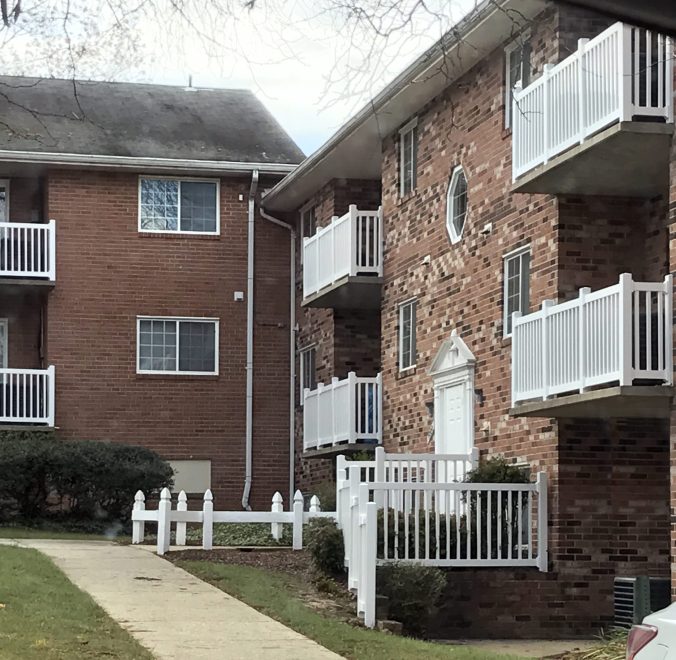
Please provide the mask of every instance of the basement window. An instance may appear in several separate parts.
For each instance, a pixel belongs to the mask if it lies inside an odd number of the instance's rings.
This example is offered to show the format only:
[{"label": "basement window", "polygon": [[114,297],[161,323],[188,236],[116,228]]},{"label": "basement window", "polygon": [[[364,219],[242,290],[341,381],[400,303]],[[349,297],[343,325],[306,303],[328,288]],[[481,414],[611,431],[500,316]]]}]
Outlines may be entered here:
[{"label": "basement window", "polygon": [[139,232],[167,232],[193,234],[219,234],[219,180],[185,179],[175,179],[151,177],[141,177],[139,181]]},{"label": "basement window", "polygon": [[156,318],[137,317],[137,373],[211,375],[218,374],[218,340],[219,330],[218,319],[160,317]]}]

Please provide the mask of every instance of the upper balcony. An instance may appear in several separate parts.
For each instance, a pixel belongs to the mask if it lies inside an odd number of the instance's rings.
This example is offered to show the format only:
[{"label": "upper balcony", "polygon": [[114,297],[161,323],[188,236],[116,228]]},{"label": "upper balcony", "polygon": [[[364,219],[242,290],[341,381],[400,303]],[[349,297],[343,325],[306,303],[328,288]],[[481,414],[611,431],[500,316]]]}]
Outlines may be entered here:
[{"label": "upper balcony", "polygon": [[343,381],[335,377],[329,385],[319,384],[315,390],[305,389],[303,403],[303,447],[306,457],[343,453],[372,447],[382,443],[382,393],[381,376],[370,378],[358,377],[351,371]]},{"label": "upper balcony", "polygon": [[592,293],[588,288],[581,289],[578,298],[559,304],[545,300],[540,311],[523,316],[516,313],[513,320],[512,351],[512,415],[544,417],[625,417],[669,418],[672,392],[673,356],[672,275],[667,276],[663,283],[634,282],[630,274],[623,274],[617,284]]},{"label": "upper balcony", "polygon": [[339,218],[335,216],[329,225],[318,230],[315,235],[304,239],[303,252],[303,306],[355,309],[379,309],[383,269],[383,233],[382,210],[370,211],[360,210],[354,205],[350,205],[348,213]]},{"label": "upper balcony", "polygon": [[519,192],[555,194],[559,193],[634,196],[654,196],[667,191],[670,141],[673,130],[673,62],[671,41],[662,35],[617,22],[592,40],[580,39],[577,51],[556,65],[546,65],[543,75],[525,88],[514,90],[512,111],[513,123],[512,159],[514,190]]},{"label": "upper balcony", "polygon": [[0,285],[53,285],[56,278],[55,270],[56,258],[56,232],[55,223],[52,219],[48,224],[28,223],[0,222]]}]

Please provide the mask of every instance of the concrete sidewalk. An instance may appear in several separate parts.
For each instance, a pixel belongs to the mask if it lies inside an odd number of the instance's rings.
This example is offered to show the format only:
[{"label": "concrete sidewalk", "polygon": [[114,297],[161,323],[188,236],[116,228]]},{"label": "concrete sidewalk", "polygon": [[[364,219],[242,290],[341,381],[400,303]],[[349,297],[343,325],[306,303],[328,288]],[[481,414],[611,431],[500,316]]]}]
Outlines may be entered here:
[{"label": "concrete sidewalk", "polygon": [[213,660],[222,658],[254,660],[339,660],[339,656],[283,625],[155,555],[139,548],[104,542],[40,540],[27,539],[11,543],[37,549],[52,559],[76,585],[91,595],[96,602],[160,660],[180,659]]}]

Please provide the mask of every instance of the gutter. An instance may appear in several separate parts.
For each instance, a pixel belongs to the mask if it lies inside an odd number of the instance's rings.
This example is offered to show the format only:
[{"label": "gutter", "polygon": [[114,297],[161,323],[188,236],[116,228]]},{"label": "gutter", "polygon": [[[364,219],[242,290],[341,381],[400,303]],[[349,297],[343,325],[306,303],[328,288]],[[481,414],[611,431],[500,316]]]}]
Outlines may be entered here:
[{"label": "gutter", "polygon": [[296,231],[292,226],[266,213],[262,207],[258,210],[262,218],[288,230],[290,234],[290,302],[289,319],[290,337],[289,352],[290,368],[289,393],[289,507],[292,507],[295,485],[295,383],[296,379],[295,364],[296,328],[295,273],[296,249]]},{"label": "gutter", "polygon": [[246,339],[246,413],[245,446],[245,479],[242,497],[242,506],[244,510],[252,510],[249,501],[252,483],[253,433],[253,353],[254,331],[254,267],[255,197],[258,186],[259,171],[255,169],[252,173],[251,184],[248,199],[248,239],[247,276],[247,316]]},{"label": "gutter", "polygon": [[75,165],[93,167],[112,167],[124,169],[151,169],[161,171],[188,170],[199,172],[218,173],[242,173],[287,174],[296,168],[298,164],[224,161],[216,160],[184,159],[103,155],[79,154],[52,152],[43,153],[27,151],[20,151],[0,150],[0,162],[27,163],[50,165]]}]

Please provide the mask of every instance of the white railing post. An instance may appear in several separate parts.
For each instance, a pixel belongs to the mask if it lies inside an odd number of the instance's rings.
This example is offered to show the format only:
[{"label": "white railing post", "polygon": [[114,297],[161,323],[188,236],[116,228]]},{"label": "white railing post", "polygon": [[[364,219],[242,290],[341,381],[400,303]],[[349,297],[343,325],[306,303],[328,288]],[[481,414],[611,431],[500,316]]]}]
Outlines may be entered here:
[{"label": "white railing post", "polygon": [[[632,310],[633,288],[632,274],[622,273],[619,279],[619,303],[618,307],[619,317],[618,321],[619,335],[619,370],[618,379],[621,386],[629,385],[633,382],[632,347],[633,312]],[[639,342],[639,337],[636,337],[634,341]]]},{"label": "white railing post", "polygon": [[587,350],[586,314],[586,296],[591,293],[590,287],[584,287],[579,290],[578,323],[578,363],[577,367],[578,373],[578,384],[580,391],[586,390],[586,379],[587,367],[586,358]]},{"label": "white railing post", "polygon": [[511,330],[512,340],[511,344],[512,356],[511,383],[511,394],[512,406],[515,406],[518,399],[517,387],[519,380],[519,376],[523,370],[520,340],[520,331],[518,330],[517,321],[522,315],[520,311],[512,313],[512,325]]},{"label": "white railing post", "polygon": [[170,544],[171,512],[171,494],[168,488],[163,488],[160,494],[158,509],[157,542],[157,555],[163,555],[169,550]]},{"label": "white railing post", "polygon": [[321,445],[321,436],[320,432],[321,428],[320,424],[321,418],[321,412],[324,387],[324,383],[318,383],[316,393],[315,416],[315,440],[316,438],[315,446],[320,449]]},{"label": "white railing post", "polygon": [[550,151],[550,122],[549,118],[550,104],[549,94],[551,85],[551,72],[553,68],[554,64],[545,64],[543,68],[543,72],[542,76],[543,80],[543,135],[544,163],[548,162],[551,156]]},{"label": "white railing post", "polygon": [[673,276],[669,274],[665,277],[664,284],[664,291],[665,299],[664,310],[665,318],[664,322],[665,336],[664,340],[665,352],[665,367],[667,384],[673,385],[673,327],[674,323],[673,316],[673,298],[674,294],[673,283]]},{"label": "white railing post", "polygon": [[357,439],[357,432],[356,425],[357,421],[356,412],[356,396],[357,378],[355,372],[348,372],[348,410],[343,413],[348,415],[349,423],[349,430],[348,443],[351,444],[355,443]]},{"label": "white railing post", "polygon": [[[176,546],[185,546],[186,544],[187,523],[184,521],[176,521]],[[188,509],[187,500],[187,496],[184,490],[181,490],[178,496],[176,511],[179,512],[186,512]]]},{"label": "white railing post", "polygon": [[316,495],[311,496],[309,511],[311,513],[321,513],[321,505],[319,497]]},{"label": "white railing post", "polygon": [[[377,483],[384,483],[386,480],[385,458],[386,458],[384,447],[380,446],[375,449],[375,458],[374,481]],[[374,500],[377,504],[378,509],[382,509],[384,507],[385,495],[384,491],[374,491]]]},{"label": "white railing post", "polygon": [[202,543],[202,548],[205,550],[211,550],[213,547],[213,496],[210,488],[204,493],[203,506],[203,520]]},{"label": "white railing post", "polygon": [[618,63],[618,77],[619,75],[618,88],[620,91],[620,122],[632,121],[633,111],[632,92],[634,81],[632,74],[632,47],[631,49],[633,29],[631,26],[624,24],[621,28],[618,40],[618,44],[619,52],[617,53]]},{"label": "white railing post", "polygon": [[383,276],[384,253],[384,223],[382,206],[379,206],[377,213],[378,230],[377,234],[378,246],[377,244],[378,264],[378,271],[380,276]]},{"label": "white railing post", "polygon": [[349,259],[350,276],[356,276],[358,272],[360,264],[358,263],[359,255],[357,248],[357,242],[360,238],[357,225],[357,221],[358,211],[356,205],[351,204],[348,211],[349,215],[349,248],[350,252]]},{"label": "white railing post", "polygon": [[[135,520],[132,512],[132,544],[141,544],[144,540],[144,528],[145,524],[143,520]],[[136,493],[133,508],[133,512],[138,512],[145,511],[145,497],[142,491],[139,489]]]},{"label": "white railing post", "polygon": [[541,471],[537,475],[536,485],[538,497],[538,530],[537,534],[538,542],[537,566],[540,571],[544,572],[548,572],[548,506],[547,477],[546,473]]},{"label": "white railing post", "polygon": [[549,365],[549,336],[548,317],[549,309],[555,302],[551,300],[544,300],[542,303],[542,321],[541,332],[542,354],[542,382],[543,400],[549,398],[549,386],[550,382]]},{"label": "white railing post", "polygon": [[48,256],[47,256],[49,265],[48,276],[50,281],[56,281],[56,223],[52,218],[48,223],[48,232],[49,236],[47,244],[48,244]]},{"label": "white railing post", "polygon": [[[359,590],[364,592],[363,602],[364,606],[364,625],[368,628],[374,628],[376,624],[376,570],[377,548],[377,505],[374,501],[366,503],[365,526],[362,530],[362,553],[361,562],[363,579],[359,581]],[[368,489],[365,497],[368,499]]]},{"label": "white railing post", "polygon": [[480,451],[478,447],[474,446],[471,450],[470,455],[470,470],[476,469],[479,465],[480,455]]},{"label": "white railing post", "polygon": [[335,396],[336,388],[339,382],[338,377],[333,377],[331,381],[330,391],[331,403],[330,410],[331,408],[331,416],[330,420],[331,424],[331,446],[335,446],[338,440],[338,436],[336,428],[337,424],[337,418],[338,412],[336,406]]},{"label": "white railing post", "polygon": [[577,54],[578,58],[578,120],[579,124],[578,129],[578,139],[581,144],[584,141],[586,132],[586,112],[587,96],[586,73],[587,68],[585,61],[585,47],[589,40],[588,38],[582,38],[578,40],[578,50]]},{"label": "white railing post", "polygon": [[377,440],[380,445],[383,441],[383,397],[382,374],[381,372],[376,375],[376,391],[374,399],[374,412],[377,412]]},{"label": "white railing post", "polygon": [[48,401],[46,403],[48,410],[48,417],[47,422],[48,426],[53,427],[55,426],[55,366],[49,366],[47,370],[48,388]]},{"label": "white railing post", "polygon": [[[274,493],[272,500],[271,513],[283,513],[283,498],[280,492],[278,491]],[[271,535],[274,540],[279,541],[282,537],[282,524],[274,521],[271,525]]]},{"label": "white railing post", "polygon": [[292,546],[293,550],[302,550],[303,544],[303,512],[304,508],[303,501],[303,496],[300,490],[295,491],[293,503],[293,542]]}]

